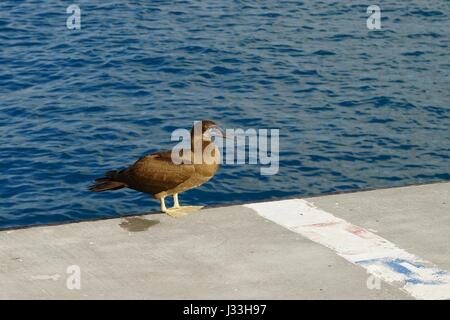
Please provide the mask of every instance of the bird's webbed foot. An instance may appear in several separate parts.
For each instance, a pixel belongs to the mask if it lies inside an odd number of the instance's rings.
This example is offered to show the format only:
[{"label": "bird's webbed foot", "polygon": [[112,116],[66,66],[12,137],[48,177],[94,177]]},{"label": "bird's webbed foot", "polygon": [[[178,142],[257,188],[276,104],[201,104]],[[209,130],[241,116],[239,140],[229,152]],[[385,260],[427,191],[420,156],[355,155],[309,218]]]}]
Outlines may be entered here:
[{"label": "bird's webbed foot", "polygon": [[174,207],[167,209],[165,213],[172,217],[177,218],[179,218],[185,216],[189,214],[194,213],[202,209],[204,207],[202,206],[179,206],[178,208]]}]

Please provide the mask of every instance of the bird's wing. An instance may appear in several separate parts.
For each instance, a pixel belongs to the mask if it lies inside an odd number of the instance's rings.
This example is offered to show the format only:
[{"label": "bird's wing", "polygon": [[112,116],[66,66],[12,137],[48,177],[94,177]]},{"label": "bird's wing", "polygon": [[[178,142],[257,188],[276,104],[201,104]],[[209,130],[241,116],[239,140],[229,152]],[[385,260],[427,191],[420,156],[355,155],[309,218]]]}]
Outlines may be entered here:
[{"label": "bird's wing", "polygon": [[148,191],[154,194],[174,188],[190,178],[195,172],[195,168],[193,164],[173,164],[171,157],[171,151],[164,151],[142,157],[132,166],[120,172],[120,180],[126,182],[128,186],[139,189]]}]

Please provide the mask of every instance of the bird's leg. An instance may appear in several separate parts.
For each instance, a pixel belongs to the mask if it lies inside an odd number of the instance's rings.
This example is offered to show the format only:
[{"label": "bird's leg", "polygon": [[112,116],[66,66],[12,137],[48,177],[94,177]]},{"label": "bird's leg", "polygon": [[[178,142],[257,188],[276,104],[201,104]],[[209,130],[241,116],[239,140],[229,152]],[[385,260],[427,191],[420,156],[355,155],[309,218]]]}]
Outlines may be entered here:
[{"label": "bird's leg", "polygon": [[165,197],[161,197],[160,199],[161,207],[161,212],[166,213],[167,211],[167,209],[165,205]]},{"label": "bird's leg", "polygon": [[164,197],[160,198],[161,204],[161,211],[175,218],[179,218],[191,213],[195,212],[199,210],[204,207],[198,206],[180,206],[178,198],[178,194],[173,194],[174,202],[174,204],[172,208],[166,208],[165,205],[164,201]]},{"label": "bird's leg", "polygon": [[178,194],[175,194],[173,195],[174,203],[173,207],[176,208],[180,208],[178,197]]}]

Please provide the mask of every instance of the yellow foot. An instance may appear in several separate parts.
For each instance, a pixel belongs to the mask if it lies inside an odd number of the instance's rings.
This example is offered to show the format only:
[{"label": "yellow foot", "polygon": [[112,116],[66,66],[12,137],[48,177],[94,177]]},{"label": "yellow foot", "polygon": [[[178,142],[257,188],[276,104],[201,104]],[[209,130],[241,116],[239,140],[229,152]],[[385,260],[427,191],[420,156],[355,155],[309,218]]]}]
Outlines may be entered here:
[{"label": "yellow foot", "polygon": [[167,208],[165,213],[173,217],[178,218],[188,215],[188,214],[196,212],[202,209],[204,207],[202,206],[182,206],[177,208],[173,207],[168,209]]}]

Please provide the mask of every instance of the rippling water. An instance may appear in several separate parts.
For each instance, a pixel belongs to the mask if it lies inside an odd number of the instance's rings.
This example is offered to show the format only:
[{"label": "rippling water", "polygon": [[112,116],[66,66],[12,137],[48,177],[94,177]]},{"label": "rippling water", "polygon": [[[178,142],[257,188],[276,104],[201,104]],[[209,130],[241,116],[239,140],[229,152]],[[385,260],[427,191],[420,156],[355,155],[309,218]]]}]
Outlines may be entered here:
[{"label": "rippling water", "polygon": [[[138,213],[158,209],[158,202],[132,190],[91,195],[86,189],[88,184],[107,170],[133,163],[140,155],[171,147],[170,134],[175,128],[189,128],[194,120],[211,118],[225,127],[280,128],[281,169],[278,175],[261,177],[257,166],[224,166],[212,181],[198,189],[185,192],[179,199],[186,204],[211,204],[232,203],[297,195],[306,195],[435,181],[449,179],[450,111],[450,52],[449,48],[450,10],[449,1],[382,1],[382,31],[369,31],[366,27],[367,3],[356,1],[107,1],[0,1],[0,227],[16,226]],[[66,29],[66,7],[75,2],[82,10],[81,31]]]}]

